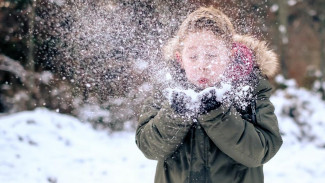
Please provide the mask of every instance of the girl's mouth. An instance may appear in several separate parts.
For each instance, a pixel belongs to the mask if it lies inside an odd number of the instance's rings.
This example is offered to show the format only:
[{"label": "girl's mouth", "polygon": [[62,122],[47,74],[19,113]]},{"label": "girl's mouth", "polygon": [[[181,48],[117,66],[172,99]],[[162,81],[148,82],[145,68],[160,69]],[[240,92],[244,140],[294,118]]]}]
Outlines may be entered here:
[{"label": "girl's mouth", "polygon": [[201,78],[197,81],[201,84],[207,84],[208,83],[208,79],[206,78]]}]

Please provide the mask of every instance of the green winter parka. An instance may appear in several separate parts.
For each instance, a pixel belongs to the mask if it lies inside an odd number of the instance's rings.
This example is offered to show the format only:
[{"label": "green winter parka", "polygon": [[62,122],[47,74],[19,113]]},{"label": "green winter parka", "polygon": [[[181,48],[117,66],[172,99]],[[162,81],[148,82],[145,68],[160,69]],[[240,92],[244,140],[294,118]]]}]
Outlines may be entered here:
[{"label": "green winter parka", "polygon": [[282,139],[279,130],[277,118],[274,112],[274,107],[270,101],[270,97],[272,88],[268,80],[264,77],[259,77],[259,82],[253,93],[256,97],[256,125],[245,118],[238,112],[234,106],[222,106],[205,114],[198,115],[196,118],[182,116],[174,112],[167,101],[162,101],[150,96],[144,104],[138,120],[138,126],[136,132],[136,143],[139,148],[148,159],[158,160],[154,183],[260,183],[264,182],[263,164],[269,161],[277,152],[282,144]]}]

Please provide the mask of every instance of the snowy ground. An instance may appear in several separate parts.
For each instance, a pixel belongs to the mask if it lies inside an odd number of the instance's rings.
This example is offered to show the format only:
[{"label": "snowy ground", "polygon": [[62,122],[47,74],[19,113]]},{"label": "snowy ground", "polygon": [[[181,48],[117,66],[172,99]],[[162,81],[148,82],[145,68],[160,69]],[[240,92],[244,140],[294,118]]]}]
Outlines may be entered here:
[{"label": "snowy ground", "polygon": [[[47,110],[39,107],[36,111],[18,113],[0,117],[0,182],[11,183],[44,183],[48,182],[69,183],[125,183],[129,182],[136,183],[153,183],[156,162],[145,158],[135,145],[134,132],[120,132],[112,134],[102,131],[95,131],[88,124],[82,123],[75,118]],[[283,98],[285,92],[277,92],[272,100],[276,107],[281,129],[284,133],[284,144],[277,155],[265,165],[265,183],[286,183],[290,182],[301,183],[325,183],[325,148],[319,147],[325,139],[321,132],[325,131],[325,120],[320,117],[325,108],[325,103],[315,99],[319,103],[311,103],[320,110],[308,114],[314,119],[312,131],[317,132],[317,140],[310,142],[297,140],[296,136],[300,135],[292,120],[282,114],[281,110],[285,110],[287,99]],[[312,102],[314,96],[300,90],[300,98],[304,97]]]},{"label": "snowy ground", "polygon": [[121,183],[132,182],[151,183],[153,178],[154,172],[155,162],[147,160],[136,147],[134,137],[134,132],[122,132],[109,135],[103,131],[95,131],[89,125],[79,122],[76,118],[39,108],[31,112],[23,112],[0,118],[0,183],[43,183],[47,182],[70,183]]}]

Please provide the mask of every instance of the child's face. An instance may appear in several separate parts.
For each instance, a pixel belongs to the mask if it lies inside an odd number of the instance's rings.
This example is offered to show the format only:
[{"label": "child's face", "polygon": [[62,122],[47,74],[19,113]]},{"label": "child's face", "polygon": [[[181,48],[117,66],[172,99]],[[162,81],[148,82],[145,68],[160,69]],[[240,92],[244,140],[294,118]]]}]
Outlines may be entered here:
[{"label": "child's face", "polygon": [[194,33],[190,33],[186,38],[183,43],[183,49],[181,53],[176,53],[179,58],[178,60],[185,71],[187,79],[192,83],[201,88],[205,88],[213,85],[219,81],[227,66],[230,60],[231,55],[231,51],[226,45],[225,41],[218,37],[214,35],[211,31],[206,31],[204,30],[199,32]]}]

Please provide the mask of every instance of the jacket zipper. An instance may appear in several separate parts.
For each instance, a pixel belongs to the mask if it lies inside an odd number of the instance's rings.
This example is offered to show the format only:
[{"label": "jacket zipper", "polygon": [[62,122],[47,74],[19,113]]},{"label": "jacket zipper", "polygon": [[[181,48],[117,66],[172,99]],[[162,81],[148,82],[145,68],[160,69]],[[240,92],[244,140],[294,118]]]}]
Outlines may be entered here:
[{"label": "jacket zipper", "polygon": [[193,123],[194,122],[191,128],[191,140],[190,144],[191,142],[190,149],[190,163],[189,161],[190,166],[189,168],[188,183],[192,182],[191,181],[192,164],[192,157],[193,151],[194,135],[195,129],[197,125],[197,122],[195,120],[197,119],[193,119]]},{"label": "jacket zipper", "polygon": [[255,126],[257,124],[256,115],[256,100],[252,99],[251,101],[252,115],[252,121]]},{"label": "jacket zipper", "polygon": [[205,134],[204,139],[204,143],[205,159],[205,182],[208,183],[208,164],[209,160],[208,157],[209,159],[208,155],[209,143],[209,139]]}]

